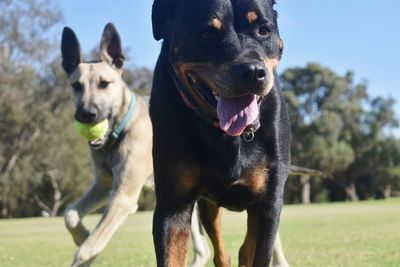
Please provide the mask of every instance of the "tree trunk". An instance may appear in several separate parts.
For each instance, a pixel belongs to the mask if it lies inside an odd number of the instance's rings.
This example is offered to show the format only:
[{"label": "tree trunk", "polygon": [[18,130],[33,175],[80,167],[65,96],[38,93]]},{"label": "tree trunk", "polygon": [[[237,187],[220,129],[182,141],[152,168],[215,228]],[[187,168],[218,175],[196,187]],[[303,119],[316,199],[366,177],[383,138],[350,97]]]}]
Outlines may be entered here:
[{"label": "tree trunk", "polygon": [[1,211],[1,217],[4,218],[8,218],[9,213],[8,210],[8,201],[7,201],[8,199],[6,195],[3,195],[1,198],[1,202],[2,206]]},{"label": "tree trunk", "polygon": [[33,198],[37,205],[53,217],[57,216],[60,208],[64,203],[65,202],[65,198],[63,198],[63,196],[56,179],[55,176],[58,171],[56,170],[52,170],[54,171],[48,171],[47,174],[51,184],[53,191],[53,205],[47,204],[40,199],[39,195],[33,193]]},{"label": "tree trunk", "polygon": [[391,197],[392,189],[391,190],[391,185],[385,185],[385,186],[383,190],[383,195],[385,199],[387,199]]},{"label": "tree trunk", "polygon": [[310,176],[308,175],[302,175],[300,176],[301,194],[301,198],[302,204],[310,204],[311,202],[310,196],[311,192]]},{"label": "tree trunk", "polygon": [[346,187],[346,190],[347,198],[352,201],[357,201],[359,200],[356,192],[356,188],[354,182],[351,183],[351,184]]}]

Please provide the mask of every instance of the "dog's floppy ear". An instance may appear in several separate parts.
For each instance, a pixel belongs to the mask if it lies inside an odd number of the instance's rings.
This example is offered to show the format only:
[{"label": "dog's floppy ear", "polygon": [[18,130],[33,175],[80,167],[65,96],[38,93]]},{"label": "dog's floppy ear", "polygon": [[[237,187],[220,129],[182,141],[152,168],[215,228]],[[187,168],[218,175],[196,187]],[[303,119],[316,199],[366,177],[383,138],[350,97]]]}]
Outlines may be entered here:
[{"label": "dog's floppy ear", "polygon": [[123,54],[121,44],[121,40],[119,35],[115,27],[112,23],[108,23],[105,27],[103,33],[101,43],[101,56],[103,60],[107,61],[110,65],[114,65],[118,68],[122,68],[125,58]]},{"label": "dog's floppy ear", "polygon": [[176,6],[178,1],[176,0],[154,0],[152,8],[152,20],[153,36],[157,41],[162,39],[165,38],[166,34],[166,29],[167,29],[166,25],[169,23],[169,19],[171,19],[172,13]]},{"label": "dog's floppy ear", "polygon": [[63,61],[62,59],[62,66],[65,71],[68,75],[72,74],[72,73],[82,60],[79,42],[73,30],[68,27],[65,27],[62,34],[61,49]]}]

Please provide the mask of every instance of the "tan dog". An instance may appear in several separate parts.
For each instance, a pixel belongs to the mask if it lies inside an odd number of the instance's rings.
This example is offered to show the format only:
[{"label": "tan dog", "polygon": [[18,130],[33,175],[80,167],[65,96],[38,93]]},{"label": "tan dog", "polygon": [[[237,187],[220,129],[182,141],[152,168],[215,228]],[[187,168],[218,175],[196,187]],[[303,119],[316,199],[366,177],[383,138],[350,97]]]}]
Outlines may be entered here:
[{"label": "tan dog", "polygon": [[[109,133],[104,138],[89,142],[91,161],[94,174],[94,181],[86,193],[76,202],[67,208],[65,215],[65,223],[72,236],[74,241],[79,247],[72,264],[73,267],[84,266],[89,266],[106,245],[114,233],[128,215],[137,210],[137,203],[142,186],[152,171],[152,160],[151,156],[152,140],[152,128],[148,113],[148,108],[142,99],[129,90],[121,78],[124,59],[121,47],[120,38],[113,24],[107,24],[104,30],[101,42],[101,60],[97,62],[83,62],[77,37],[70,28],[64,28],[61,47],[63,59],[63,67],[74,90],[74,99],[76,110],[75,119],[83,123],[93,123],[109,119]],[[90,234],[81,221],[85,215],[95,210],[106,205],[102,218],[94,230]]]}]

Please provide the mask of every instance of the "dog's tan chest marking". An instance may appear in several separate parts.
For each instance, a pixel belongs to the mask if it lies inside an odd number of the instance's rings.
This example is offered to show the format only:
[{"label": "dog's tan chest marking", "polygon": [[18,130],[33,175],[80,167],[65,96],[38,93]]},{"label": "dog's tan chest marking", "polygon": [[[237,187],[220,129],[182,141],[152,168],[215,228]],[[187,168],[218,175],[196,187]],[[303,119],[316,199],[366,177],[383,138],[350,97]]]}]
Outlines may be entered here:
[{"label": "dog's tan chest marking", "polygon": [[259,165],[261,166],[257,166],[253,169],[247,172],[237,181],[232,185],[242,186],[247,188],[252,192],[256,194],[261,194],[265,192],[266,191],[267,181],[268,170],[266,166],[265,166]]},{"label": "dog's tan chest marking", "polygon": [[199,183],[201,176],[201,172],[199,168],[195,166],[185,165],[180,164],[176,166],[175,166],[173,170],[177,178],[177,181],[175,185],[175,189],[177,193],[184,194],[189,192],[195,188],[196,188]]}]

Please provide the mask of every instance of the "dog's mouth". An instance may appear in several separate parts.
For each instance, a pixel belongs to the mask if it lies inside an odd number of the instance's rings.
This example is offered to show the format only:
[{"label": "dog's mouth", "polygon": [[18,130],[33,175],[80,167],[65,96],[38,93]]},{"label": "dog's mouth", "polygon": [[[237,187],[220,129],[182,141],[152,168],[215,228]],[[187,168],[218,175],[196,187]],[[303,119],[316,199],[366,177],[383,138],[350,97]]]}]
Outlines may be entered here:
[{"label": "dog's mouth", "polygon": [[95,140],[91,141],[88,142],[90,147],[96,149],[98,149],[104,146],[106,143],[108,139],[108,133],[106,136],[100,139]]},{"label": "dog's mouth", "polygon": [[221,129],[230,135],[235,136],[239,136],[250,126],[258,120],[259,114],[259,106],[258,102],[260,98],[259,96],[253,94],[249,94],[244,96],[232,98],[228,98],[220,96],[217,107],[217,111],[218,117],[220,121],[220,125]]},{"label": "dog's mouth", "polygon": [[252,128],[253,124],[258,124],[260,104],[262,98],[258,95],[249,93],[236,96],[225,96],[216,92],[218,90],[213,90],[211,85],[195,73],[190,71],[191,72],[186,72],[186,78],[190,86],[200,94],[205,101],[215,108],[219,120],[220,128],[229,135],[234,136],[241,136],[247,129]]},{"label": "dog's mouth", "polygon": [[208,104],[214,107],[216,107],[220,95],[213,90],[212,90],[211,86],[197,75],[194,72],[190,71],[186,73],[186,78],[189,84],[195,91],[199,93]]},{"label": "dog's mouth", "polygon": [[96,150],[100,149],[105,146],[107,142],[109,139],[110,135],[112,131],[113,119],[112,121],[111,116],[108,117],[109,123],[109,127],[107,132],[104,137],[95,140],[89,141],[88,142],[89,146],[93,149],[97,149]]}]

